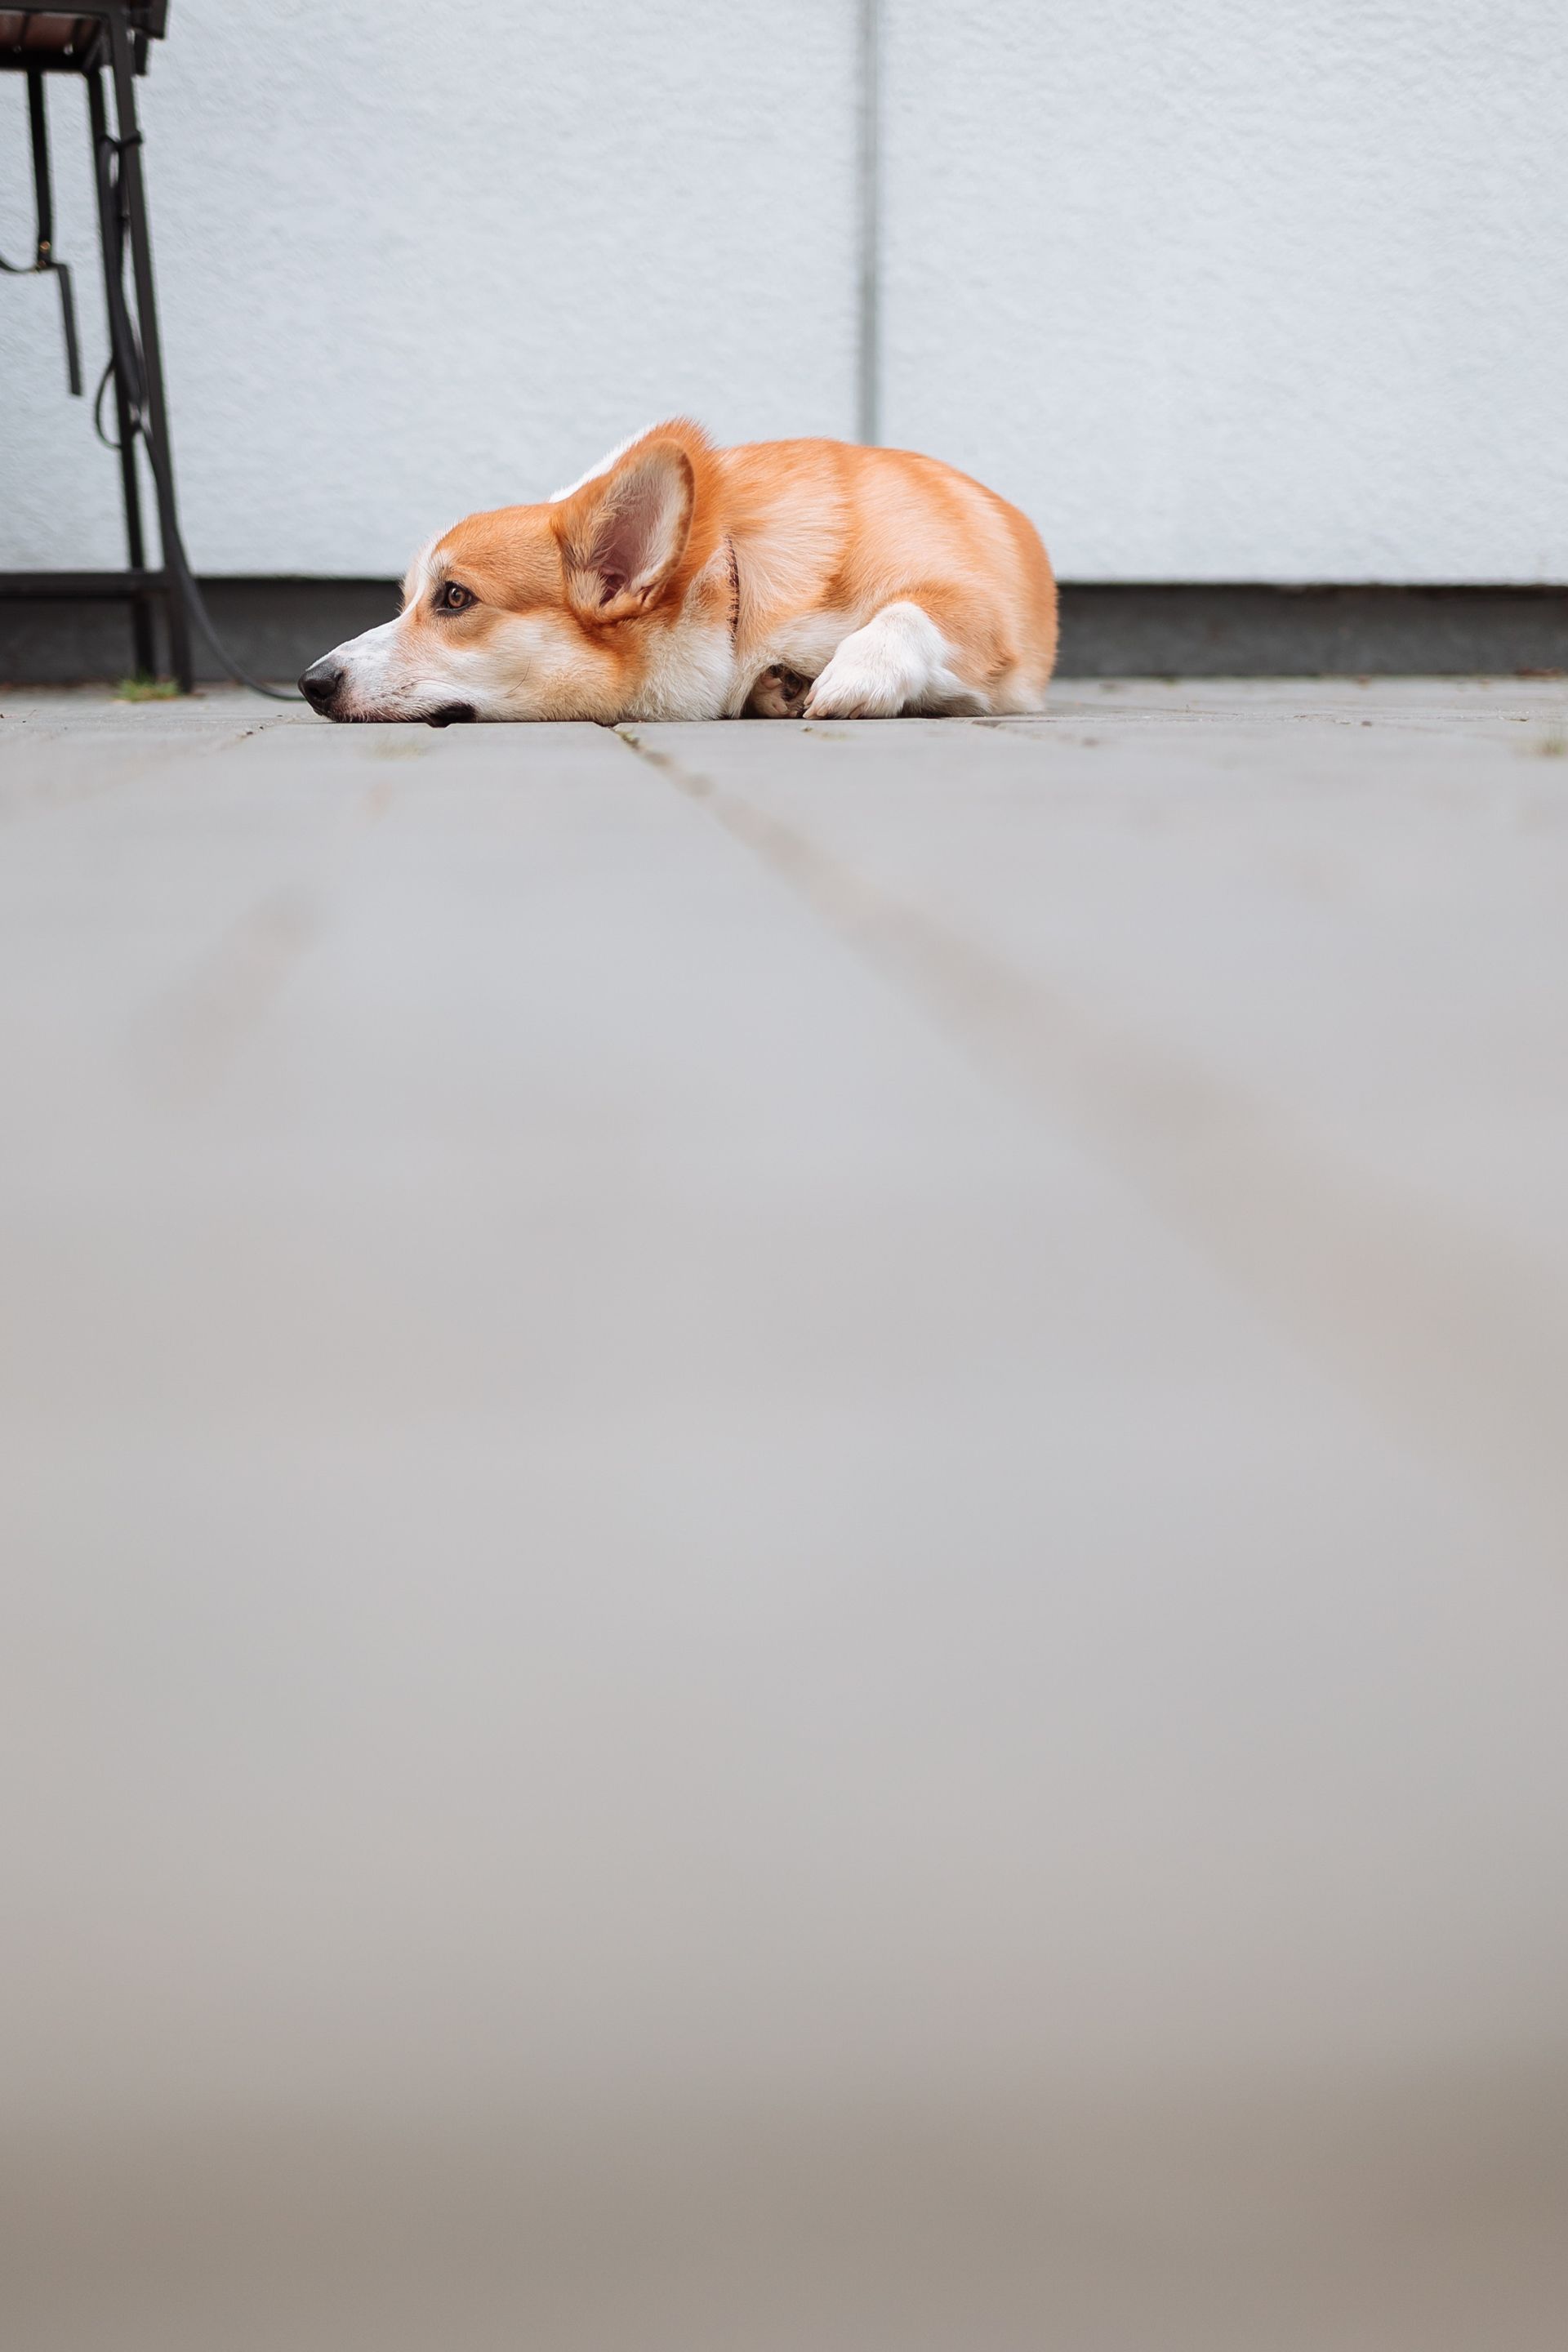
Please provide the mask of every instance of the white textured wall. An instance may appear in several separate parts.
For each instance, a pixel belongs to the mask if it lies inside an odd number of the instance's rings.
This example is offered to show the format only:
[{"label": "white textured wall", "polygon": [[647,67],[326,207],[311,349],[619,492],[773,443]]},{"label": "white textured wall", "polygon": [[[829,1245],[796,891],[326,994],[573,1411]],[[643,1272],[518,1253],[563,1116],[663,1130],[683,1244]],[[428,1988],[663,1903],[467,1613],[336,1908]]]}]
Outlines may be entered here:
[{"label": "white textured wall", "polygon": [[986,475],[1041,520],[1062,573],[1079,578],[1458,581],[1568,580],[1568,0],[996,0],[982,12],[935,0],[889,0],[887,438],[926,444]]},{"label": "white textured wall", "polygon": [[[1063,573],[1076,578],[1568,580],[1568,26],[1559,0],[1330,0],[1275,10],[1248,0],[996,0],[984,12],[939,0],[886,0],[886,437],[931,447],[993,480],[1037,515]],[[469,506],[544,492],[647,416],[689,406],[728,438],[853,426],[855,0],[759,1],[174,0],[172,35],[142,88],[180,478],[193,559],[206,572],[392,572],[427,531]],[[118,563],[114,467],[92,442],[84,404],[64,403],[53,289],[0,279],[0,562]],[[54,103],[62,249],[80,267],[90,363],[105,348],[78,93]],[[0,246],[16,259],[30,222],[20,84],[0,82]]]},{"label": "white textured wall", "polygon": [[[763,0],[173,0],[170,34],[142,85],[154,241],[186,539],[196,568],[214,572],[399,573],[419,541],[470,507],[546,494],[649,416],[691,408],[726,437],[847,430],[854,379],[853,16],[841,0],[791,0],[787,32]],[[54,289],[0,280],[5,342],[0,558],[17,565],[121,561],[114,465],[63,402]],[[93,250],[86,143],[58,100],[58,180],[76,196],[59,242],[71,259]],[[1,249],[16,259],[26,184],[22,89],[5,89]],[[80,467],[90,478],[66,492],[50,473]],[[90,340],[100,365],[106,344],[99,301]]]}]

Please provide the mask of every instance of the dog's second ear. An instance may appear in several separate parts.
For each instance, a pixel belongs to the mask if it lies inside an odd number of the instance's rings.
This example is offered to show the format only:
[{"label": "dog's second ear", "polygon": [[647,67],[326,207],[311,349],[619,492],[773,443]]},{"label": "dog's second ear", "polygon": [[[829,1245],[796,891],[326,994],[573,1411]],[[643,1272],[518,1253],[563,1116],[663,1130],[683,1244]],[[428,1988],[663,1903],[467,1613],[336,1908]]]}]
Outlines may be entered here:
[{"label": "dog's second ear", "polygon": [[566,504],[561,529],[570,602],[586,619],[616,620],[644,610],[656,602],[680,562],[690,530],[695,488],[693,467],[685,451],[674,441],[658,439],[638,446],[612,473],[585,484]]}]

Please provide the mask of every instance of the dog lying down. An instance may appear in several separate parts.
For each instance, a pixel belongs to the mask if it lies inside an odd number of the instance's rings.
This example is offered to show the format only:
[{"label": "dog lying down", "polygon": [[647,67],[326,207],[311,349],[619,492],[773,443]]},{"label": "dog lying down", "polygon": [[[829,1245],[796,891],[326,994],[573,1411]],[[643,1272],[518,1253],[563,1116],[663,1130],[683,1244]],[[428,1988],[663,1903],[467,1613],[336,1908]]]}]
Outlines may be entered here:
[{"label": "dog lying down", "polygon": [[473,514],[432,541],[408,571],[400,616],[323,655],[299,681],[315,710],[336,721],[679,720],[744,716],[844,719],[919,713],[1016,713],[1039,709],[1053,665],[1057,633],[1055,582],[1037,532],[1022,514],[954,468],[912,453],[812,439],[717,448],[692,422],[676,419],[641,433],[549,502]]}]

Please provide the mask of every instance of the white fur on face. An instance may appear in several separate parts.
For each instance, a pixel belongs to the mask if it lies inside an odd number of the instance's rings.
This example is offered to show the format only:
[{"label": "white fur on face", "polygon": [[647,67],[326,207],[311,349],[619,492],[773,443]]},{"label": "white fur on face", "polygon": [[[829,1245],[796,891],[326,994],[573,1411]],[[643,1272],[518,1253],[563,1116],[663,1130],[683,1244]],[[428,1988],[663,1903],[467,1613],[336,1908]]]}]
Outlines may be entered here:
[{"label": "white fur on face", "polygon": [[545,612],[495,616],[482,636],[464,638],[455,628],[448,635],[420,614],[417,603],[402,615],[336,647],[331,656],[346,673],[340,706],[332,715],[348,719],[419,720],[458,703],[468,706],[478,721],[508,721],[597,715],[598,671],[574,625],[563,614]]},{"label": "white fur on face", "polygon": [[447,627],[427,610],[437,572],[432,558],[447,534],[441,534],[416,559],[405,582],[405,610],[396,619],[335,647],[331,656],[345,675],[331,717],[343,719],[421,721],[461,703],[480,721],[714,718],[741,710],[756,665],[738,672],[729,624],[730,578],[728,551],[717,551],[688,593],[685,608],[672,627],[652,631],[646,645],[647,663],[635,682],[623,686],[617,670],[596,655],[570,614],[552,605],[519,614],[490,613],[482,630]]}]

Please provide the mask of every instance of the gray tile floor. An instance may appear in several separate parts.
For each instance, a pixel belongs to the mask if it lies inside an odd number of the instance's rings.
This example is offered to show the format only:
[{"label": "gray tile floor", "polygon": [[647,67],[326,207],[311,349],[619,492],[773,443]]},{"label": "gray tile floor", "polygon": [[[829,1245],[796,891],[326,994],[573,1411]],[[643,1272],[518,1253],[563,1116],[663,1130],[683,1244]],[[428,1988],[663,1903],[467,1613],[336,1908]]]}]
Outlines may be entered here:
[{"label": "gray tile floor", "polygon": [[0,2301],[7,2352],[397,2352],[402,2346],[1109,2352],[1558,2352],[1568,2289],[1568,688],[1556,681],[1065,686],[1039,721],[340,731],[235,694],[132,708],[90,693],[0,693],[0,1389],[3,2200],[11,2216]]}]

